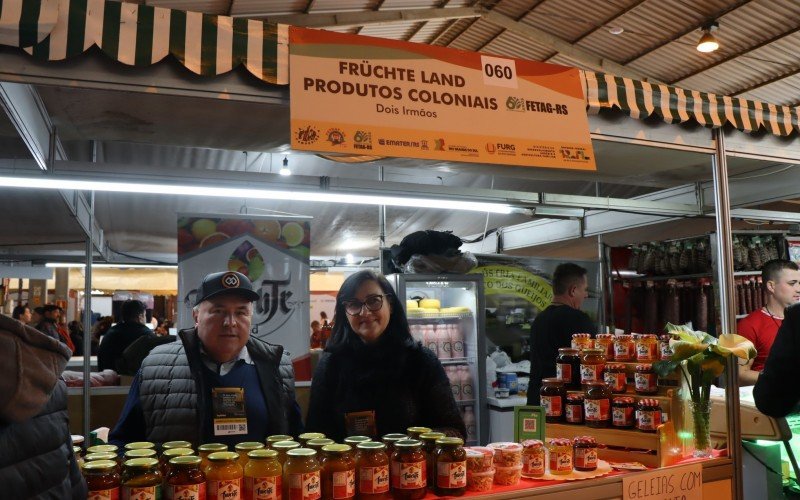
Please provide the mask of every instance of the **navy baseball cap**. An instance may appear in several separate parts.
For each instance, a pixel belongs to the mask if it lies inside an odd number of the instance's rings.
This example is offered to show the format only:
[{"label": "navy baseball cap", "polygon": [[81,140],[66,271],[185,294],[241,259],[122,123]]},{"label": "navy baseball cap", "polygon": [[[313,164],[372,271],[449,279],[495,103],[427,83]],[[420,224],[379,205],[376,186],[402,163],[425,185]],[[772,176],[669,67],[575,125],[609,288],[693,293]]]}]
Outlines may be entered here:
[{"label": "navy baseball cap", "polygon": [[226,271],[209,274],[204,277],[200,286],[197,291],[195,306],[214,297],[226,294],[237,294],[250,301],[258,300],[259,296],[254,290],[251,281],[242,273],[231,271]]}]

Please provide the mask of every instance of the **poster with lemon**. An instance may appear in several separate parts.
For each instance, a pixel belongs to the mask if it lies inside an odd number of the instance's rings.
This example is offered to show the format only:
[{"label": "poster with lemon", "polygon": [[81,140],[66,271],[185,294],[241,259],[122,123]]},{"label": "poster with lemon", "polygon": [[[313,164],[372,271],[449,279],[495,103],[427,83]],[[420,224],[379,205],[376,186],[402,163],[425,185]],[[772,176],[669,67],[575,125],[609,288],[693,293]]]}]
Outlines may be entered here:
[{"label": "poster with lemon", "polygon": [[302,217],[233,216],[229,215],[187,214],[178,216],[177,227],[179,275],[179,295],[182,301],[178,316],[180,328],[192,327],[191,309],[197,289],[203,277],[209,273],[228,270],[240,272],[250,279],[260,298],[254,303],[251,335],[271,343],[283,345],[292,358],[298,380],[310,380],[309,337],[309,283],[310,219]]}]

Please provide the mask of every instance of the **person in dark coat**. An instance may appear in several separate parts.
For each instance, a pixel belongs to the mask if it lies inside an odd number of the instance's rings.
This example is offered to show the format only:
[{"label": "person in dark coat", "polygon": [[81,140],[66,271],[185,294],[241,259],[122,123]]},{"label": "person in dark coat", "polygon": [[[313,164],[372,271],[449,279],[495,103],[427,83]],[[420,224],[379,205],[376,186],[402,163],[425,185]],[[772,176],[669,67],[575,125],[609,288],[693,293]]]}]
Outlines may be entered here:
[{"label": "person in dark coat", "polygon": [[769,416],[777,418],[783,417],[795,412],[800,412],[800,384],[797,383],[800,378],[800,303],[785,309],[784,318],[773,343],[763,369],[758,377],[753,392],[756,407],[763,413]]},{"label": "person in dark coat", "polygon": [[67,388],[60,376],[71,354],[64,344],[21,322],[0,315],[0,352],[5,354],[0,365],[0,484],[2,488],[0,497],[12,499],[86,499],[87,488],[78,468],[72,448],[67,407]]},{"label": "person in dark coat", "polygon": [[340,441],[349,435],[363,434],[375,437],[390,433],[405,433],[409,426],[426,426],[453,436],[466,437],[466,428],[451,391],[449,379],[435,354],[412,339],[404,309],[387,280],[371,271],[361,271],[347,278],[337,294],[333,334],[314,372],[306,430],[322,432],[329,438]]},{"label": "person in dark coat", "polygon": [[128,300],[123,303],[121,308],[122,322],[112,326],[103,338],[98,349],[98,370],[110,369],[126,375],[134,375],[137,371],[129,372],[123,365],[123,353],[130,345],[140,338],[150,334],[151,330],[145,325],[146,317],[146,307],[140,300]]}]

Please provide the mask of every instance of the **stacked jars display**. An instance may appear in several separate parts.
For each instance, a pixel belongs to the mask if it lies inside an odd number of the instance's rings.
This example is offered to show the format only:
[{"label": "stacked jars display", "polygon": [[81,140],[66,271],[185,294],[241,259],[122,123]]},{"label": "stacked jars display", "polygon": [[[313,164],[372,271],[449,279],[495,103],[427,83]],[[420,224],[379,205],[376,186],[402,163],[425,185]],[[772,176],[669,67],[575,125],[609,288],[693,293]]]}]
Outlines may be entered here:
[{"label": "stacked jars display", "polygon": [[653,368],[653,364],[640,364],[635,367],[635,373],[634,377],[635,383],[635,391],[639,394],[654,394],[658,392],[658,388],[657,384],[658,378],[656,373]]}]

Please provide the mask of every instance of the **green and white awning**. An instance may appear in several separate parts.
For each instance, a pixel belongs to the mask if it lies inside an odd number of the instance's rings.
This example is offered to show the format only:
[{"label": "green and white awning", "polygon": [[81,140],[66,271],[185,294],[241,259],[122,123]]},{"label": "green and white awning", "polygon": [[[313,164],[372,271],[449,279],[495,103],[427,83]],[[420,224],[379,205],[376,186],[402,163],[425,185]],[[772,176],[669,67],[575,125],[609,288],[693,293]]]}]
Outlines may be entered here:
[{"label": "green and white awning", "polygon": [[28,47],[42,41],[52,30],[58,18],[58,0],[0,0],[0,45],[6,45],[16,47]]},{"label": "green and white awning", "polygon": [[693,121],[708,127],[717,128],[728,124],[741,131],[754,132],[763,129],[777,136],[787,136],[800,129],[800,108],[776,105],[764,102],[683,89],[666,85],[633,80],[602,73],[583,71],[584,76],[587,106],[590,113],[595,113],[604,108],[617,108],[636,119],[643,119],[655,114],[668,123],[678,123]]}]

